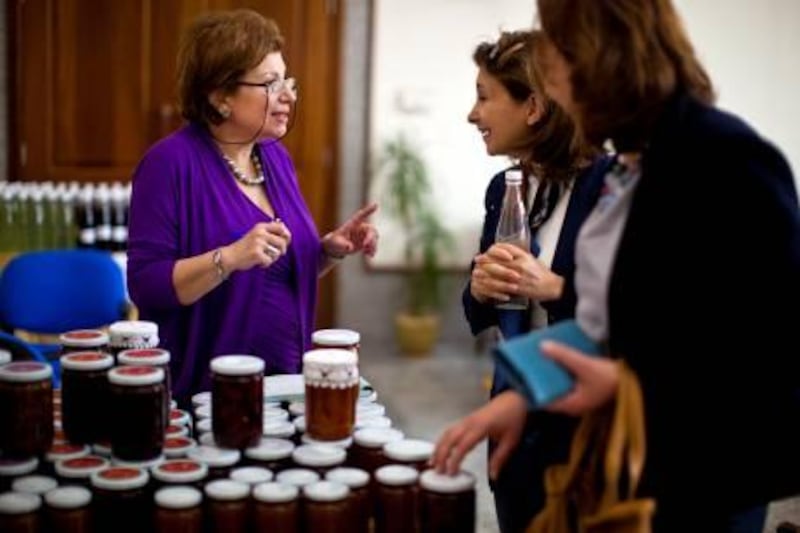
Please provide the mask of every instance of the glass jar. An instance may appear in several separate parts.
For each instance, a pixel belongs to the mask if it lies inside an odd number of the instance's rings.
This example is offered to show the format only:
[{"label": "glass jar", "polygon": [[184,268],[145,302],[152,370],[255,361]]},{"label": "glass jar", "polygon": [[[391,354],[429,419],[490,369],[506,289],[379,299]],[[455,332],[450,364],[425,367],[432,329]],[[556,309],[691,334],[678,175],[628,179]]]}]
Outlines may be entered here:
[{"label": "glass jar", "polygon": [[164,454],[167,459],[176,459],[186,457],[189,451],[197,446],[197,444],[194,440],[187,437],[166,437],[164,443]]},{"label": "glass jar", "polygon": [[178,459],[165,461],[152,469],[152,476],[154,480],[154,485],[158,487],[180,485],[190,485],[201,489],[208,477],[208,467],[203,463],[197,461],[185,459]]},{"label": "glass jar", "polygon": [[48,528],[44,531],[55,533],[90,533],[92,529],[91,507],[92,493],[88,488],[80,486],[67,486],[54,489],[44,495],[46,524]]},{"label": "glass jar", "polygon": [[238,464],[241,458],[241,454],[238,450],[232,449],[227,449],[211,446],[201,445],[188,451],[187,458],[204,464],[208,467],[208,479],[212,480],[228,478],[233,467]]},{"label": "glass jar", "polygon": [[382,452],[389,462],[397,464],[403,464],[414,467],[421,473],[429,468],[428,462],[432,455],[435,447],[433,443],[428,441],[416,439],[404,439],[385,444]]},{"label": "glass jar", "polygon": [[201,533],[203,527],[202,492],[196,488],[183,486],[161,488],[154,493],[155,510],[154,517],[155,530],[159,533]]},{"label": "glass jar", "polygon": [[162,369],[164,373],[164,420],[165,426],[171,423],[170,413],[171,409],[171,374],[169,366],[170,358],[170,352],[166,350],[158,348],[135,348],[121,351],[117,356],[118,364],[126,366],[141,366],[156,367]]},{"label": "glass jar", "polygon": [[45,455],[44,460],[41,466],[41,471],[47,475],[56,475],[55,465],[59,462],[64,460],[84,457],[90,455],[91,449],[88,445],[82,445],[65,443],[63,444],[53,444]]},{"label": "glass jar", "polygon": [[57,476],[63,483],[84,485],[82,486],[90,487],[90,479],[93,474],[109,467],[110,463],[108,460],[98,456],[87,455],[87,456],[61,460],[55,463],[55,472]]},{"label": "glass jar", "polygon": [[274,476],[272,471],[262,467],[249,466],[232,469],[230,476],[231,480],[246,484],[252,487],[261,483],[271,482]]},{"label": "glass jar", "polygon": [[263,467],[275,473],[279,472],[291,466],[292,462],[291,458],[295,445],[286,439],[262,438],[257,446],[248,448],[244,451],[244,455],[248,464]]},{"label": "glass jar", "polygon": [[312,470],[304,468],[290,468],[278,473],[275,479],[279,483],[291,485],[301,489],[307,485],[314,483],[320,480],[320,477],[318,473]]},{"label": "glass jar", "polygon": [[314,349],[342,349],[351,351],[357,355],[360,347],[360,334],[355,331],[347,329],[323,329],[312,332],[312,342]]},{"label": "glass jar", "polygon": [[314,439],[322,441],[341,440],[350,437],[354,429],[355,417],[355,407],[359,392],[359,374],[356,355],[350,351],[338,349],[325,349],[306,352],[303,357],[303,370],[305,386],[305,394],[307,435]]},{"label": "glass jar", "polygon": [[62,423],[64,434],[70,442],[81,444],[93,443],[108,438],[107,423],[109,416],[108,408],[110,395],[107,371],[113,366],[113,358],[110,354],[99,352],[85,352],[73,352],[60,358],[62,373]]},{"label": "glass jar", "polygon": [[59,336],[59,340],[61,347],[61,355],[65,355],[73,352],[94,351],[104,352],[108,350],[109,342],[109,338],[108,334],[100,330],[90,330],[75,330],[64,333]]},{"label": "glass jar", "polygon": [[471,533],[475,531],[476,505],[475,489],[476,479],[472,474],[463,471],[453,476],[439,474],[433,470],[427,470],[420,475],[420,503],[421,511],[420,515],[421,529],[422,533],[437,533],[443,531],[458,533]]},{"label": "glass jar", "polygon": [[47,492],[54,489],[58,486],[58,482],[54,478],[47,476],[33,475],[16,478],[12,484],[11,489],[14,492],[33,494],[41,496]]},{"label": "glass jar", "polygon": [[111,324],[108,329],[109,333],[109,348],[114,356],[127,349],[146,348],[155,348],[159,345],[158,328],[156,323],[148,321],[129,321],[118,321]]},{"label": "glass jar", "polygon": [[349,509],[349,488],[343,484],[327,481],[321,481],[304,486],[303,491],[305,501],[304,518],[305,531],[317,533],[338,533],[344,531],[350,532],[355,531],[355,525]]},{"label": "glass jar", "polygon": [[316,471],[322,478],[331,469],[342,465],[345,461],[347,454],[345,450],[339,447],[324,445],[304,445],[296,447],[292,454],[292,458],[295,464],[302,468],[307,468]]},{"label": "glass jar", "polygon": [[392,428],[379,429],[371,428],[356,431],[353,438],[354,443],[350,451],[350,463],[354,466],[372,473],[382,466],[389,464],[389,462],[383,453],[384,446],[389,443],[404,439],[404,434],[399,430]]},{"label": "glass jar", "polygon": [[39,461],[36,457],[24,459],[18,459],[0,458],[0,494],[9,490],[12,484],[15,479],[32,473],[38,468]]},{"label": "glass jar", "polygon": [[248,501],[251,488],[246,484],[223,479],[210,482],[205,487],[205,493],[207,500],[207,523],[210,532],[248,531]]},{"label": "glass jar", "polygon": [[41,497],[34,494],[11,492],[0,494],[0,530],[4,533],[38,533],[40,528],[39,511],[41,507]]},{"label": "glass jar", "polygon": [[264,361],[254,356],[242,355],[227,355],[213,358],[211,362],[212,382],[212,426],[215,440],[219,445],[227,448],[242,449],[255,446],[261,438],[263,422],[263,383]]},{"label": "glass jar", "polygon": [[118,467],[111,467],[104,470],[94,473],[91,478],[94,495],[94,514],[96,531],[114,531],[120,529],[122,525],[129,531],[147,531],[150,527],[150,514],[152,507],[147,491],[149,477],[146,471],[138,468]]},{"label": "glass jar", "polygon": [[401,465],[387,465],[376,470],[375,477],[377,488],[375,524],[375,533],[404,533],[417,531],[418,491],[416,486],[419,475],[416,469]]},{"label": "glass jar", "polygon": [[274,482],[260,484],[254,487],[252,495],[254,502],[254,531],[273,531],[283,533],[295,533],[300,531],[299,490],[297,486]]},{"label": "glass jar", "polygon": [[50,447],[53,439],[54,423],[53,419],[52,368],[48,364],[30,361],[8,363],[0,367],[0,443],[0,452],[7,457],[27,458],[45,453]]},{"label": "glass jar", "polygon": [[113,414],[109,421],[110,438],[113,457],[126,461],[147,461],[163,454],[164,426],[164,373],[162,369],[154,367],[123,366],[114,368],[108,372],[111,395],[111,409]]},{"label": "glass jar", "polygon": [[329,471],[324,478],[328,481],[344,484],[350,489],[350,497],[349,497],[351,516],[353,521],[351,525],[355,533],[368,533],[372,516],[373,503],[370,490],[370,475],[365,471],[357,468],[339,467]]}]

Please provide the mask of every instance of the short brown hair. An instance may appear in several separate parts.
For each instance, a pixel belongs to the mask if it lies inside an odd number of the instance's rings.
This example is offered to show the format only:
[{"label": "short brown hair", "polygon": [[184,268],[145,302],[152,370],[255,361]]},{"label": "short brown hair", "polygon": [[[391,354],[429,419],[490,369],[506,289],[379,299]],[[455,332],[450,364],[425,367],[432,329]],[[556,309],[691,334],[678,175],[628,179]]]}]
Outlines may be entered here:
[{"label": "short brown hair", "polygon": [[571,66],[572,94],[580,116],[580,125],[589,141],[600,143],[611,137],[618,144],[617,149],[640,149],[646,141],[650,130],[667,100],[677,91],[683,91],[708,105],[714,101],[713,87],[709,76],[697,58],[679,17],[670,0],[537,0],[539,17],[546,37]]},{"label": "short brown hair", "polygon": [[188,121],[207,125],[223,122],[223,118],[207,97],[215,90],[231,93],[236,90],[236,81],[248,71],[255,67],[270,53],[281,51],[284,42],[276,23],[251,10],[239,9],[238,10],[214,12],[202,15],[196,19],[183,36],[178,55],[178,98],[182,116]]},{"label": "short brown hair", "polygon": [[515,101],[522,103],[534,94],[543,109],[542,117],[531,129],[529,137],[525,142],[529,155],[522,163],[527,171],[531,171],[541,179],[560,181],[573,177],[575,167],[588,155],[588,151],[572,120],[558,105],[545,95],[539,74],[533,67],[532,54],[534,47],[538,46],[541,36],[539,31],[502,32],[496,43],[486,42],[479,44],[473,54],[473,61],[501,83]]}]

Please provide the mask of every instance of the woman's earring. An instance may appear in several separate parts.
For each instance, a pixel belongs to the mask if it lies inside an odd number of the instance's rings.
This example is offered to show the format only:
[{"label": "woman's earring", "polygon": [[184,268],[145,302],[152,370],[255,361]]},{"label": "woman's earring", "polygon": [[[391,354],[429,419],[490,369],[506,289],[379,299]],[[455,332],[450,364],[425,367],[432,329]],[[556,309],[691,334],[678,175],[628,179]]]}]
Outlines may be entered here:
[{"label": "woman's earring", "polygon": [[226,119],[230,117],[231,113],[230,109],[227,107],[221,107],[217,110],[223,118]]}]

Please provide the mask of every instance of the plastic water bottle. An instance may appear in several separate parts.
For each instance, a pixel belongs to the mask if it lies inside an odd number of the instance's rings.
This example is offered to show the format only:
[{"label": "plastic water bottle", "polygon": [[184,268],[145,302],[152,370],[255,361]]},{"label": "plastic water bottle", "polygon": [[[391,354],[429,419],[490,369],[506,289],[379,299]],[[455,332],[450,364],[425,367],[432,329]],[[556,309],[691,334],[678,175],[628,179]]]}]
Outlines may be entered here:
[{"label": "plastic water bottle", "polygon": [[[511,170],[505,172],[505,193],[495,237],[495,242],[512,244],[527,252],[530,250],[530,230],[528,226],[527,215],[522,196],[522,182],[523,174],[521,170]],[[513,310],[519,310],[526,309],[529,305],[529,301],[526,297],[519,295],[512,295],[508,301],[496,303],[496,307],[500,309]]]}]

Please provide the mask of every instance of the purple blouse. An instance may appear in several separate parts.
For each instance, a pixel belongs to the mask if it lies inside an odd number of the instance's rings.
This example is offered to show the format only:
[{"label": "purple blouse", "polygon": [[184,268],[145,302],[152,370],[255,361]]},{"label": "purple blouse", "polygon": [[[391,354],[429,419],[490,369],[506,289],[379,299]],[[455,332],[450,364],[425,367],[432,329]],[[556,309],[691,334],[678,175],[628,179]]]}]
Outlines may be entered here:
[{"label": "purple blouse", "polygon": [[182,398],[210,387],[209,360],[216,355],[239,353],[256,355],[265,360],[268,373],[296,373],[300,371],[302,354],[309,346],[314,325],[318,271],[323,256],[318,233],[299,189],[293,165],[286,149],[277,141],[263,141],[256,146],[264,168],[266,193],[276,213],[293,234],[288,253],[268,268],[234,272],[228,279],[192,305],[181,306],[171,278],[176,260],[201,254],[236,241],[257,223],[272,220],[240,190],[206,129],[197,125],[189,125],[153,145],[141,160],[134,173],[130,213],[127,288],[142,318],[158,323],[161,345],[172,353],[171,367],[174,394]]}]

